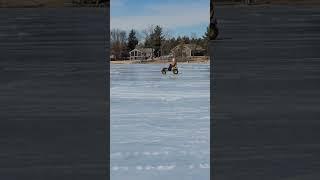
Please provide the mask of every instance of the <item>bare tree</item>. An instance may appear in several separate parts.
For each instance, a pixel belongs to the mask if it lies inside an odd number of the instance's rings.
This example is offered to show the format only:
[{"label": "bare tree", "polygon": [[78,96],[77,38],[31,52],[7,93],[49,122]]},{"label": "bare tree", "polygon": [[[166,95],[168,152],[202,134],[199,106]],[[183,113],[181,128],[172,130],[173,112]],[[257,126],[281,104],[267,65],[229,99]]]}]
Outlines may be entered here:
[{"label": "bare tree", "polygon": [[119,34],[119,39],[121,44],[124,45],[126,44],[127,37],[126,36],[126,32],[124,31],[120,31]]},{"label": "bare tree", "polygon": [[151,36],[153,33],[154,29],[154,25],[149,25],[148,27],[143,30],[142,29],[142,34],[145,46],[146,46],[150,45],[148,44],[151,38]]},{"label": "bare tree", "polygon": [[191,40],[194,41],[198,38],[197,37],[196,33],[192,32],[191,35]]},{"label": "bare tree", "polygon": [[191,51],[191,56],[194,56],[194,52],[196,51],[198,45],[196,40],[197,38],[196,33],[192,32],[191,35],[191,42],[194,44],[190,47],[192,48]]},{"label": "bare tree", "polygon": [[[153,53],[154,49],[154,48],[152,44],[153,38],[152,40],[152,35],[154,32],[154,27],[156,26],[152,25],[149,25],[146,29],[142,30],[143,37],[144,41],[144,46],[147,47],[151,48]],[[152,53],[152,57],[151,55],[152,61],[154,56]]]},{"label": "bare tree", "polygon": [[111,52],[116,58],[117,59],[122,58],[124,53],[126,50],[126,32],[118,29],[112,29],[110,32],[110,38]]},{"label": "bare tree", "polygon": [[180,41],[176,48],[175,47],[173,54],[174,52],[174,56],[177,60],[178,61],[184,61],[187,55],[186,56],[185,47],[185,42],[181,40]]},{"label": "bare tree", "polygon": [[163,38],[162,40],[160,50],[161,48],[161,54],[163,55],[167,55],[169,54],[172,47],[170,46],[170,42],[169,40],[173,37],[172,33],[173,35],[172,31],[171,31],[168,29],[164,28],[163,31]]}]

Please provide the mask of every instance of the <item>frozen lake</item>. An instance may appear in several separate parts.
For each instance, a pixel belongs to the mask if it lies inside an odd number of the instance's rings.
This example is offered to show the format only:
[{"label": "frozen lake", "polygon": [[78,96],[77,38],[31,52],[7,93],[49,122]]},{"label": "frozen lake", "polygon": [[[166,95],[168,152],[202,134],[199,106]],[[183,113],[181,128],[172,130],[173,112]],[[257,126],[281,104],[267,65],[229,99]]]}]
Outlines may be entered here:
[{"label": "frozen lake", "polygon": [[209,151],[210,143],[210,113],[209,109],[210,101],[210,69],[209,64],[178,64],[180,74],[174,75],[170,72],[163,76],[160,71],[164,64],[135,64],[121,65],[111,64],[111,170],[111,180],[175,180],[179,179],[188,180],[209,180],[210,176],[210,155]]}]

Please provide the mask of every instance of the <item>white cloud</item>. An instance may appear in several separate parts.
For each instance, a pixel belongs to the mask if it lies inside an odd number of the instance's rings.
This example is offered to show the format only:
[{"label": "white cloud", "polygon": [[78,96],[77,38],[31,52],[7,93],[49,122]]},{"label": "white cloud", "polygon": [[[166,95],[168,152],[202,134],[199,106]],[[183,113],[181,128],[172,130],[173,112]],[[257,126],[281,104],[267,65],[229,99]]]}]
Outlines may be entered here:
[{"label": "white cloud", "polygon": [[202,4],[192,3],[186,3],[185,5],[179,6],[176,4],[167,4],[154,7],[151,6],[142,8],[141,10],[146,9],[150,15],[131,16],[111,17],[111,28],[117,28],[121,29],[128,30],[133,28],[138,30],[142,30],[151,25],[155,24],[160,25],[167,28],[172,29],[180,27],[187,27],[199,25],[209,22],[209,7]]}]

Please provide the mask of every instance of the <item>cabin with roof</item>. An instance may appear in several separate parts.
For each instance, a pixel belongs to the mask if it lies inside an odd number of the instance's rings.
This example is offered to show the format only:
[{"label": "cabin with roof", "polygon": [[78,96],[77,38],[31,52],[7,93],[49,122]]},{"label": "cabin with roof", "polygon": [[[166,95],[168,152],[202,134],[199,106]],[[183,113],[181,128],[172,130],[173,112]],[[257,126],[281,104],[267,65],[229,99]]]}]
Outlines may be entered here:
[{"label": "cabin with roof", "polygon": [[137,48],[133,49],[133,50],[129,52],[130,58],[130,60],[142,60],[151,59],[153,55],[153,51],[154,52],[152,48]]},{"label": "cabin with roof", "polygon": [[179,44],[171,50],[171,53],[176,57],[186,57],[188,58],[194,56],[205,56],[206,54],[206,50],[200,46],[195,44]]}]

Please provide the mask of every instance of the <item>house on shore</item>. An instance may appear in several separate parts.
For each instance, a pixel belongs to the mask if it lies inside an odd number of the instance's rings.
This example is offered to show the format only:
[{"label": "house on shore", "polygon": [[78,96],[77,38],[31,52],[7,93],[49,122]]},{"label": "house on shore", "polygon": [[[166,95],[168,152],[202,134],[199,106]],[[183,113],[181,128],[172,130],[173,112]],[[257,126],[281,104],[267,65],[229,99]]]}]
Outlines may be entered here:
[{"label": "house on shore", "polygon": [[171,50],[171,53],[176,57],[184,57],[189,58],[193,56],[205,56],[206,54],[206,50],[200,46],[195,44],[179,44]]},{"label": "house on shore", "polygon": [[142,60],[151,59],[153,55],[153,49],[151,48],[137,48],[133,49],[133,50],[129,52],[130,58],[130,60]]},{"label": "house on shore", "polygon": [[110,56],[110,60],[112,61],[116,60],[116,56],[112,54]]}]

